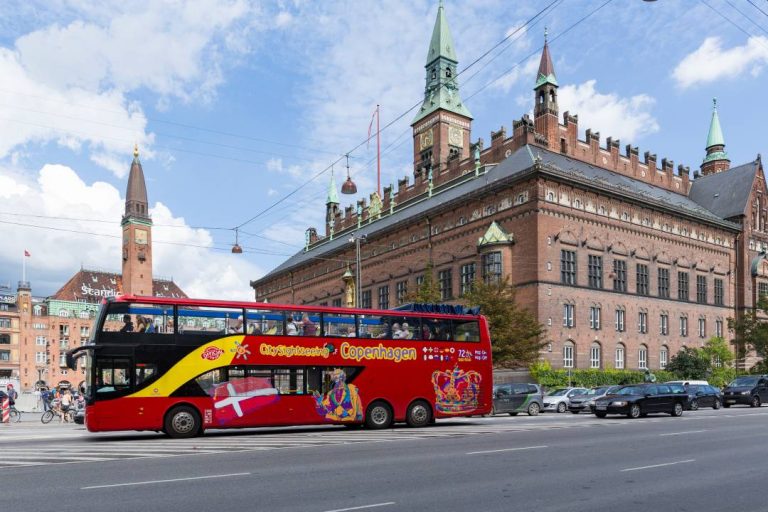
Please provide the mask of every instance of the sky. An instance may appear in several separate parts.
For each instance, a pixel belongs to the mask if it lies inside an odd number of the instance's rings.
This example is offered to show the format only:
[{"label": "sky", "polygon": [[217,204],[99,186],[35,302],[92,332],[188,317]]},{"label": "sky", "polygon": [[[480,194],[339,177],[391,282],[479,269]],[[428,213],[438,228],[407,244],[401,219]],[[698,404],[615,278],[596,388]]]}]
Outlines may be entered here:
[{"label": "sky", "polygon": [[[438,0],[329,0],[325,1],[173,0],[0,0],[0,286],[21,280],[23,252],[27,249],[26,274],[35,295],[51,295],[81,267],[120,272],[120,223],[134,144],[138,145],[147,185],[153,228],[154,276],[174,279],[190,296],[226,299],[252,299],[250,284],[303,247],[305,229],[312,226],[324,233],[325,204],[331,167],[340,186],[346,174],[344,154],[349,153],[350,172],[358,187],[358,196],[341,196],[342,208],[371,193],[376,187],[376,144],[365,144],[373,112],[380,104],[382,183],[386,185],[412,173],[411,121],[423,98],[426,55],[438,7]],[[697,169],[703,158],[714,96],[732,166],[750,161],[768,150],[763,122],[768,116],[768,0],[540,0],[445,0],[445,10],[458,58],[460,94],[473,116],[472,139],[490,141],[490,134],[533,110],[533,91],[546,26],[558,84],[560,113],[578,114],[581,138],[588,127],[601,133],[601,146],[609,136],[651,152]],[[243,254],[231,254],[236,228]]]}]

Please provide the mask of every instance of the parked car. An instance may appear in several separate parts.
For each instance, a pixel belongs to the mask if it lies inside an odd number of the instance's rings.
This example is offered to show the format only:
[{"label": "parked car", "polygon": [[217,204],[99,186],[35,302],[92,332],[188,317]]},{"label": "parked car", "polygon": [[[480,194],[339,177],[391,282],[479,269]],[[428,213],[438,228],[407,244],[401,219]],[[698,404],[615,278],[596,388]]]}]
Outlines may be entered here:
[{"label": "parked car", "polygon": [[652,413],[668,413],[674,416],[681,416],[688,402],[688,396],[682,386],[677,387],[664,384],[638,384],[621,387],[612,394],[596,399],[595,404],[595,415],[600,418],[604,418],[608,414],[621,414],[632,418],[636,418]]},{"label": "parked car", "polygon": [[708,385],[697,385],[693,384],[685,387],[689,395],[688,408],[691,410],[697,410],[701,407],[711,407],[714,409],[719,409],[722,404],[722,396],[720,391],[715,387]]},{"label": "parked car", "polygon": [[521,412],[526,412],[532,416],[537,416],[543,407],[543,395],[539,385],[535,384],[519,383],[515,384],[506,384],[494,385],[493,390],[493,407],[492,414],[501,413],[506,412],[513,416]]},{"label": "parked car", "polygon": [[668,381],[663,384],[676,384],[685,386],[694,385],[709,385],[708,381],[704,380],[675,380],[671,381]]},{"label": "parked car", "polygon": [[569,400],[568,410],[575,414],[582,412],[593,412],[595,401],[598,398],[614,392],[622,386],[600,386],[587,390],[586,393],[573,396]]},{"label": "parked car", "polygon": [[768,401],[768,377],[760,375],[744,376],[736,378],[724,388],[722,394],[723,406],[726,408],[736,404],[744,404],[753,407],[759,407],[763,402]]},{"label": "parked car", "polygon": [[555,411],[559,413],[564,413],[568,408],[570,398],[586,393],[589,390],[586,388],[560,388],[548,393],[543,399],[543,411]]}]

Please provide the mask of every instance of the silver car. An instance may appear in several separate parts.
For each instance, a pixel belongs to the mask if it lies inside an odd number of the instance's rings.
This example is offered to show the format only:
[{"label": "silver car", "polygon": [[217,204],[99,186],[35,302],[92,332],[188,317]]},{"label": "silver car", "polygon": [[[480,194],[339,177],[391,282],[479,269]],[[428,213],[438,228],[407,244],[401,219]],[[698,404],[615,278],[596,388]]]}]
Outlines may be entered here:
[{"label": "silver car", "polygon": [[579,395],[585,394],[588,390],[587,388],[576,387],[571,387],[567,388],[560,388],[550,392],[543,399],[543,411],[555,411],[559,413],[564,413],[568,408],[570,402],[570,398]]},{"label": "silver car", "polygon": [[589,390],[585,394],[573,396],[569,400],[568,410],[577,415],[580,412],[593,412],[594,405],[596,399],[616,391],[622,386],[614,385],[616,386],[603,386],[595,387]]}]

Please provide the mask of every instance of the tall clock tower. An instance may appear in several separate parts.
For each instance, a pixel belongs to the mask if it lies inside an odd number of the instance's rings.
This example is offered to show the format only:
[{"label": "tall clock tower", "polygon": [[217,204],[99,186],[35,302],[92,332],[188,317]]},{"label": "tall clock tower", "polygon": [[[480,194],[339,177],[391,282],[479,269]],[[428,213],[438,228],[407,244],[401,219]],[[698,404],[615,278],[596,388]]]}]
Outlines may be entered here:
[{"label": "tall clock tower", "polygon": [[470,134],[472,116],[460,98],[457,74],[458,61],[448,25],[442,0],[440,0],[437,16],[427,56],[425,97],[422,105],[412,123],[414,142],[414,173],[416,177],[428,175],[430,171],[436,174],[452,159],[463,160],[469,156]]},{"label": "tall clock tower", "polygon": [[134,150],[134,157],[130,170],[126,195],[125,210],[121,224],[123,231],[122,262],[122,281],[124,294],[148,296],[153,296],[151,228],[152,222],[148,212],[148,204],[146,188],[142,167],[139,158],[138,146]]}]

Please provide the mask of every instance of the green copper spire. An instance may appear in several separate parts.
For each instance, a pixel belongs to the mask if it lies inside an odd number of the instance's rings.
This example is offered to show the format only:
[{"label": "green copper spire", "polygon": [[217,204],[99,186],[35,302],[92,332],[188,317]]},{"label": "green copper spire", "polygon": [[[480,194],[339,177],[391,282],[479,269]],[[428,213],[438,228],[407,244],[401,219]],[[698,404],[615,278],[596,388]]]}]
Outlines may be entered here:
[{"label": "green copper spire", "polygon": [[329,182],[326,204],[339,204],[339,199],[338,197],[336,184],[335,180],[333,167],[332,166],[330,184]]},{"label": "green copper spire", "polygon": [[707,155],[704,160],[704,163],[716,160],[727,160],[728,156],[724,149],[725,143],[721,128],[717,111],[717,105],[716,98],[713,98],[713,108],[712,117],[706,144]]},{"label": "green copper spire", "polygon": [[413,121],[415,123],[439,109],[447,110],[471,119],[471,114],[463,104],[459,95],[458,82],[456,78],[458,61],[455,51],[442,0],[440,0],[437,15],[427,56],[425,97],[422,105]]}]

